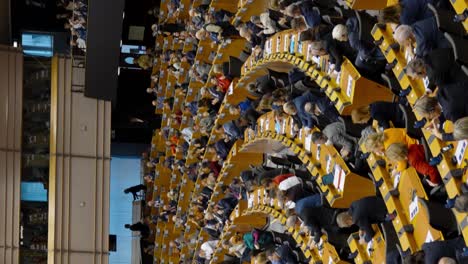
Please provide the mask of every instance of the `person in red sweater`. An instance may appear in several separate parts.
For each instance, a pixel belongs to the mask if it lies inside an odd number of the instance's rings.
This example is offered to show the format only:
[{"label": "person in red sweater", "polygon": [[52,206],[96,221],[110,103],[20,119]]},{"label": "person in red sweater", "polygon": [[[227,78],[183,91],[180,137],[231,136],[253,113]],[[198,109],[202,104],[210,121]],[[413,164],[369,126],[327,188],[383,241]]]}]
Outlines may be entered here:
[{"label": "person in red sweater", "polygon": [[219,74],[215,76],[217,77],[212,78],[211,81],[212,84],[217,85],[218,88],[220,92],[226,93],[229,88],[230,84],[231,84],[231,80],[225,76],[221,74]]},{"label": "person in red sweater", "polygon": [[[414,167],[417,172],[424,175],[428,175],[427,182],[432,187],[438,186],[441,182],[441,177],[436,167],[432,166],[426,161],[424,147],[418,144],[413,144],[408,146],[402,143],[393,143],[386,149],[385,153],[387,157],[390,161],[397,162],[406,161],[407,167],[410,166]],[[391,173],[394,174],[400,172],[401,168],[397,168]]]}]

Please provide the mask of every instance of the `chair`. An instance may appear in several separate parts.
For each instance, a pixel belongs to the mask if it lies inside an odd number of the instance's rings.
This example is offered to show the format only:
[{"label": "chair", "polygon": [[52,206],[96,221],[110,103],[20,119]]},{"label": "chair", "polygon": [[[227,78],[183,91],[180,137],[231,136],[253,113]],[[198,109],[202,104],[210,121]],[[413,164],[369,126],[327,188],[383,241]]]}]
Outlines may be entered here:
[{"label": "chair", "polygon": [[460,36],[461,36],[465,35],[465,30],[461,23],[454,21],[454,19],[456,15],[454,11],[450,9],[438,9],[434,6],[431,4],[427,4],[428,8],[434,13],[434,17],[436,18],[436,22],[439,29],[439,30]]},{"label": "chair", "polygon": [[229,75],[233,77],[234,78],[240,78],[241,74],[241,71],[243,63],[240,59],[230,56],[229,59]]},{"label": "chair", "polygon": [[355,14],[357,19],[359,23],[359,40],[364,41],[369,43],[373,43],[375,41],[370,33],[371,32],[372,32],[374,26],[377,22],[377,20],[376,19],[365,12],[355,10]]},{"label": "chair", "polygon": [[294,165],[291,162],[286,159],[272,156],[269,156],[268,159],[278,167],[276,168],[281,167],[285,168],[290,168]]},{"label": "chair", "polygon": [[459,232],[457,221],[453,212],[449,209],[444,207],[444,205],[442,204],[430,201],[427,201],[419,197],[418,199],[423,208],[428,212],[430,225],[434,228],[441,231],[445,235],[451,235],[458,234]]},{"label": "chair", "polygon": [[394,255],[391,253],[399,252],[398,248],[400,244],[397,233],[396,233],[392,223],[390,222],[385,222],[380,225],[384,238],[386,244],[386,248],[385,248],[387,260],[388,261],[389,256]]},{"label": "chair", "polygon": [[455,58],[457,62],[461,64],[468,65],[468,51],[467,53],[466,48],[468,45],[468,40],[462,38],[446,32],[447,33],[444,33],[445,38],[447,39],[452,46],[454,53]]}]

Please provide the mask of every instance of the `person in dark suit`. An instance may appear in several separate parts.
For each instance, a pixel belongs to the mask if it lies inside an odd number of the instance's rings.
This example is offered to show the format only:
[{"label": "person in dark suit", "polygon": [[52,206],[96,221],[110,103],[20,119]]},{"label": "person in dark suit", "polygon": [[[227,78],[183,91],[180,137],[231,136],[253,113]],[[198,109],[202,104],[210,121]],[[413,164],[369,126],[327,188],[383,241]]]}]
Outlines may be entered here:
[{"label": "person in dark suit", "polygon": [[379,127],[386,129],[391,127],[389,122],[392,122],[393,126],[397,128],[405,128],[405,123],[403,111],[400,109],[400,105],[398,103],[378,101],[369,105],[354,109],[351,112],[351,116],[353,124],[365,124],[372,125],[373,120],[377,121]]},{"label": "person in dark suit", "polygon": [[[403,264],[421,263],[428,264],[451,263],[457,263],[456,260],[461,257],[461,253],[465,245],[464,241],[462,237],[459,237],[454,239],[442,241],[435,241],[422,244],[422,250],[414,253],[404,258]],[[459,263],[465,263],[467,262],[457,262]]]},{"label": "person in dark suit", "polygon": [[140,184],[128,188],[124,190],[124,192],[125,194],[132,193],[133,197],[133,200],[136,200],[137,198],[137,193],[143,190],[144,191],[146,191],[147,187],[145,185],[141,184]]},{"label": "person in dark suit", "polygon": [[442,32],[439,31],[435,17],[431,17],[426,19],[419,21],[415,23],[411,26],[405,25],[401,25],[395,30],[394,35],[395,40],[403,47],[409,47],[411,51],[414,45],[416,49],[415,55],[422,58],[428,54],[433,50],[443,48],[450,48],[450,44],[445,38]]},{"label": "person in dark suit", "polygon": [[362,239],[366,242],[370,242],[375,234],[371,224],[376,224],[392,220],[396,215],[388,215],[387,212],[385,203],[382,198],[374,196],[369,196],[353,202],[350,206],[349,210],[338,215],[336,220],[339,227],[343,228],[352,226],[356,224],[363,233]]},{"label": "person in dark suit", "polygon": [[427,4],[434,4],[439,1],[429,0],[400,0],[398,4],[384,8],[381,13],[378,20],[382,23],[390,23],[406,25],[412,25],[418,21],[435,16],[427,6]]},{"label": "person in dark suit", "polygon": [[309,128],[313,128],[317,123],[312,115],[306,111],[306,104],[311,104],[315,106],[316,105],[320,110],[324,109],[325,112],[328,108],[327,108],[329,100],[327,98],[314,95],[310,92],[306,92],[301,96],[295,98],[291,101],[283,105],[283,111],[287,114],[292,116],[297,115],[299,118],[303,126]]},{"label": "person in dark suit", "polygon": [[150,229],[148,225],[144,223],[140,222],[138,222],[131,225],[130,224],[126,224],[123,226],[127,229],[129,229],[132,231],[139,231],[142,237],[148,237],[150,233]]}]

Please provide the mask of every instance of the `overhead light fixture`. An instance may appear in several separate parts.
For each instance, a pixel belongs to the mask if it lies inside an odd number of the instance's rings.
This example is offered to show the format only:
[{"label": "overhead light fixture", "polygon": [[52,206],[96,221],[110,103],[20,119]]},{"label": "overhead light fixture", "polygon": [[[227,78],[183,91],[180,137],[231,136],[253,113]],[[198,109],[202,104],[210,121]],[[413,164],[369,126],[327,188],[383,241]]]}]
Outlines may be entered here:
[{"label": "overhead light fixture", "polygon": [[18,46],[18,42],[16,41],[13,42],[13,47],[17,48]]}]

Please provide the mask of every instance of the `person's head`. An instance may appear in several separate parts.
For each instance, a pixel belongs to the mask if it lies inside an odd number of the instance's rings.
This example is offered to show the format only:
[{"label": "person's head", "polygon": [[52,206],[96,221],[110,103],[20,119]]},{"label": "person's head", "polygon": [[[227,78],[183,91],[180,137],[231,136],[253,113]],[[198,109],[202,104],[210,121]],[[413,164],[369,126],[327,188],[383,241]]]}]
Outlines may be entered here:
[{"label": "person's head", "polygon": [[250,21],[255,24],[261,24],[261,21],[259,16],[251,16]]},{"label": "person's head", "polygon": [[155,100],[153,100],[152,103],[153,106],[156,106],[157,105],[157,101]]},{"label": "person's head", "polygon": [[273,262],[276,261],[280,261],[281,259],[281,257],[277,254],[275,248],[273,247],[271,247],[266,250],[265,249],[265,253],[268,259],[269,260]]},{"label": "person's head", "polygon": [[351,113],[351,118],[353,123],[356,124],[364,124],[368,123],[371,118],[370,109],[370,107],[368,106],[363,106],[352,110]]},{"label": "person's head", "polygon": [[268,259],[267,258],[266,254],[267,253],[264,252],[260,253],[253,257],[254,260],[255,258],[255,263],[260,264],[266,264]]},{"label": "person's head", "polygon": [[211,84],[216,85],[218,84],[217,78],[213,76],[213,77],[210,78],[210,80]]},{"label": "person's head", "polygon": [[153,207],[155,204],[155,202],[151,200],[152,201],[148,201],[147,204],[149,207]]},{"label": "person's head", "polygon": [[315,106],[316,108],[315,104],[311,103],[312,102],[307,102],[304,106],[304,108],[305,112],[306,112],[312,115],[315,114]]},{"label": "person's head", "polygon": [[438,262],[438,264],[457,264],[457,261],[454,259],[450,257],[442,257]]},{"label": "person's head", "polygon": [[290,4],[292,5],[287,6],[284,12],[287,16],[293,17],[297,17],[302,15],[301,11],[300,6],[295,4]]},{"label": "person's head", "polygon": [[324,43],[323,41],[312,41],[314,42],[310,42],[311,54],[311,55],[316,56],[322,56],[327,54],[327,52],[325,48]]},{"label": "person's head", "polygon": [[223,64],[215,64],[213,67],[213,72],[216,74],[223,74]]},{"label": "person's head", "polygon": [[385,154],[387,158],[391,161],[397,161],[395,162],[406,160],[408,155],[408,148],[406,144],[402,143],[393,143],[386,149]]},{"label": "person's head", "polygon": [[203,29],[198,30],[195,35],[195,37],[199,40],[203,40],[209,36],[209,32],[202,28]]},{"label": "person's head", "polygon": [[400,4],[389,6],[380,11],[378,18],[379,23],[383,23],[388,24],[386,23],[400,24],[400,16],[402,8],[402,7]]},{"label": "person's head", "polygon": [[240,113],[239,107],[233,106],[231,105],[229,108],[229,113],[232,115],[239,115]]},{"label": "person's head", "polygon": [[459,119],[455,122],[454,127],[453,135],[456,140],[463,140],[468,139],[468,117],[464,117]]},{"label": "person's head", "polygon": [[407,25],[401,25],[397,27],[394,33],[394,38],[400,45],[401,46],[408,46],[415,42],[415,37],[414,32],[411,26]]},{"label": "person's head", "polygon": [[252,32],[245,26],[241,26],[243,27],[240,27],[239,31],[239,35],[243,38],[247,39],[248,41],[251,38],[252,34]]},{"label": "person's head", "polygon": [[343,212],[339,214],[338,213],[336,220],[337,224],[340,228],[344,228],[351,227],[354,223],[353,224],[353,219],[351,215],[347,212]]},{"label": "person's head", "polygon": [[153,88],[148,88],[146,89],[147,93],[151,94],[152,92],[153,94],[154,89],[153,91]]},{"label": "person's head", "polygon": [[306,30],[308,28],[306,23],[303,17],[298,17],[291,20],[291,28],[294,30],[302,32]]},{"label": "person's head", "polygon": [[312,139],[311,139],[314,144],[325,144],[327,140],[326,136],[321,132],[316,131],[312,133]]},{"label": "person's head", "polygon": [[340,41],[344,41],[342,42],[348,41],[348,30],[346,26],[342,24],[339,24],[335,26],[332,31],[332,35],[333,39]]},{"label": "person's head", "polygon": [[434,97],[427,95],[423,95],[423,96],[417,99],[413,107],[413,111],[420,116],[427,119],[427,120],[431,120],[439,117],[442,111],[441,107],[440,106],[436,97]]},{"label": "person's head", "polygon": [[295,115],[297,114],[297,110],[293,102],[288,102],[283,105],[283,109],[284,113],[288,114],[289,115]]},{"label": "person's head", "polygon": [[144,178],[145,182],[148,182],[149,183],[153,181],[152,177],[149,175],[145,175]]},{"label": "person's head", "polygon": [[424,264],[425,262],[425,256],[424,251],[420,250],[422,251],[418,251],[410,255],[405,256],[403,259],[403,264]]},{"label": "person's head", "polygon": [[297,221],[297,217],[296,215],[292,215],[288,217],[286,223],[286,227],[289,228],[295,228]]},{"label": "person's head", "polygon": [[378,132],[380,133],[375,133],[368,135],[364,142],[364,144],[367,150],[378,154],[383,154],[385,150],[384,148],[385,134],[382,132]]},{"label": "person's head", "polygon": [[72,26],[70,23],[65,23],[64,26],[65,29],[69,29],[73,27]]},{"label": "person's head", "polygon": [[149,160],[146,164],[147,167],[149,168],[153,168],[154,166],[154,164],[150,161]]},{"label": "person's head", "polygon": [[421,79],[426,77],[426,66],[422,58],[414,58],[409,62],[405,68],[406,73],[410,78],[415,79]]},{"label": "person's head", "polygon": [[463,194],[459,196],[455,199],[455,203],[454,206],[455,210],[459,212],[460,213],[467,213],[468,211],[468,194]]},{"label": "person's head", "polygon": [[129,229],[131,225],[130,224],[126,224],[123,226],[127,229]]}]

